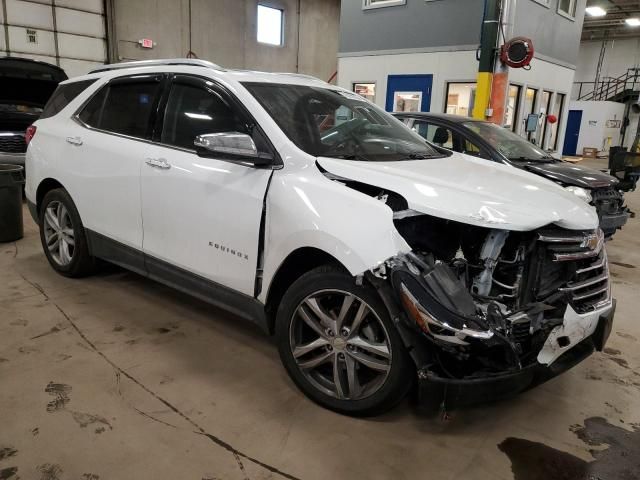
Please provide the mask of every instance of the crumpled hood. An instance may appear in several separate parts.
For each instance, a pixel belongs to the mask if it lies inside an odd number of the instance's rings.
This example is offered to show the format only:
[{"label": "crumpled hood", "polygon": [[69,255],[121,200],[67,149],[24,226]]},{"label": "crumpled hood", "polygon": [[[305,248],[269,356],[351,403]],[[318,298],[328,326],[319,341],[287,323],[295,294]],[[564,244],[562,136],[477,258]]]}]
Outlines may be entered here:
[{"label": "crumpled hood", "polygon": [[618,180],[610,175],[597,170],[563,161],[552,163],[535,163],[527,164],[524,168],[532,172],[561,183],[568,186],[577,186],[589,189],[609,187],[617,184]]},{"label": "crumpled hood", "polygon": [[423,213],[468,224],[491,228],[519,231],[529,231],[551,224],[574,230],[595,230],[598,226],[598,218],[594,208],[561,187],[543,178],[509,166],[496,164],[454,152],[450,157],[434,159],[388,162],[369,162],[320,157],[316,160],[322,168],[337,176],[386,189],[402,195],[408,202],[409,208]]}]

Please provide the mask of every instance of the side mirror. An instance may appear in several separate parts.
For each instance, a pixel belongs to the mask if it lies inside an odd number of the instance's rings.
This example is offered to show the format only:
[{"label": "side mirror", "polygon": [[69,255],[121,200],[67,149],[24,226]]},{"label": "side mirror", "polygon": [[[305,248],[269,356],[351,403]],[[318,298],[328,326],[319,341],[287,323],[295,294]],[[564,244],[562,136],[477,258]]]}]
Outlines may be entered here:
[{"label": "side mirror", "polygon": [[237,160],[249,162],[255,165],[269,165],[273,158],[269,155],[260,154],[251,136],[240,132],[223,132],[219,133],[204,134],[197,136],[194,142],[197,154],[201,156],[206,157]]}]

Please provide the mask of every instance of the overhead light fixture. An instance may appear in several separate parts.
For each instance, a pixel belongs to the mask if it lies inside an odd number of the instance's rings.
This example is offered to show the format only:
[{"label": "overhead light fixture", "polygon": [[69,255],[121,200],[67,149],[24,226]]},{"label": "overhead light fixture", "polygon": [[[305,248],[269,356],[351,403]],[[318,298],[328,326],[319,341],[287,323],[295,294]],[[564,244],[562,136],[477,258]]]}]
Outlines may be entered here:
[{"label": "overhead light fixture", "polygon": [[598,6],[590,6],[592,7],[587,7],[585,11],[590,16],[595,17],[599,17],[604,16],[608,13],[604,9]]},{"label": "overhead light fixture", "polygon": [[635,27],[640,26],[640,18],[628,18],[624,21],[630,26]]}]

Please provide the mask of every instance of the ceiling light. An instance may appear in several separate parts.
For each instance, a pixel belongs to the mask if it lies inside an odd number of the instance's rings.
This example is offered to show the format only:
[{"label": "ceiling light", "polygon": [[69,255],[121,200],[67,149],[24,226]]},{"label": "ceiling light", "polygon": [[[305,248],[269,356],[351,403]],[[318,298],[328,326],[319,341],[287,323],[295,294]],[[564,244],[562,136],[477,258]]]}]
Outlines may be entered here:
[{"label": "ceiling light", "polygon": [[587,7],[585,11],[589,16],[598,17],[604,16],[608,13],[604,9],[598,6],[590,6],[592,7]]},{"label": "ceiling light", "polygon": [[640,26],[640,18],[628,18],[624,21],[630,26],[631,26],[635,27]]}]

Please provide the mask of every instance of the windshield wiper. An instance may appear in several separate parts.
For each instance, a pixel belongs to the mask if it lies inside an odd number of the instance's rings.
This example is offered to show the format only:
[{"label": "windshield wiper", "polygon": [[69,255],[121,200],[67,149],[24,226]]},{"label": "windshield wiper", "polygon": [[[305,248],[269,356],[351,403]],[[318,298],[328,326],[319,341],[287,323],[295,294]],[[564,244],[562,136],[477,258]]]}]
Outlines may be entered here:
[{"label": "windshield wiper", "polygon": [[545,161],[544,163],[555,161],[558,160],[551,156],[545,156],[537,158],[525,157],[526,156],[521,156],[519,157],[509,157],[508,159],[512,161],[516,161],[535,162]]},{"label": "windshield wiper", "polygon": [[365,160],[365,158],[360,156],[360,157],[354,154],[324,154],[320,155],[322,156],[330,158],[335,158],[349,160]]},{"label": "windshield wiper", "polygon": [[433,155],[429,155],[417,153],[413,152],[414,153],[409,153],[407,156],[408,159],[415,160],[419,160],[433,158]]}]

